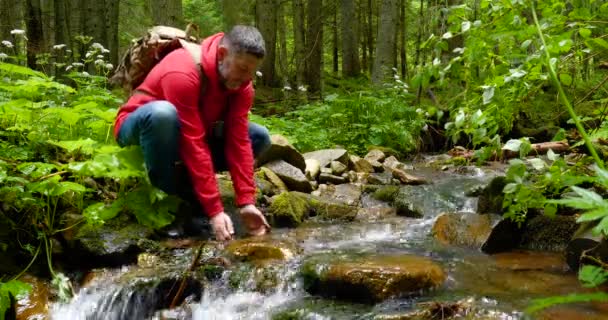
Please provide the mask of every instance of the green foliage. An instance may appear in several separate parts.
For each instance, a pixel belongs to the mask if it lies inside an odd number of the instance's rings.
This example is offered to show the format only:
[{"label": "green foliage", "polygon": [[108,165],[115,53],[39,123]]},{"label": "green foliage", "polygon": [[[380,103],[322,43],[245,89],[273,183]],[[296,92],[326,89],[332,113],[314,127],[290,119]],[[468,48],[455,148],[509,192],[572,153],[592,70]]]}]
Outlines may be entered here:
[{"label": "green foliage", "polygon": [[594,292],[596,293],[576,294],[572,294],[564,296],[560,296],[538,299],[533,300],[530,306],[525,310],[530,313],[533,313],[557,304],[578,303],[590,302],[599,301],[608,301],[608,293],[602,292]]},{"label": "green foliage", "polygon": [[10,308],[11,304],[11,296],[18,299],[22,298],[26,295],[31,291],[31,286],[28,284],[16,280],[12,280],[4,283],[0,281],[0,320],[4,320],[5,311]]},{"label": "green foliage", "polygon": [[223,19],[219,2],[215,1],[193,0],[183,1],[183,7],[184,17],[187,22],[192,22],[199,26],[200,30],[200,36],[205,37],[216,33],[222,31]]}]

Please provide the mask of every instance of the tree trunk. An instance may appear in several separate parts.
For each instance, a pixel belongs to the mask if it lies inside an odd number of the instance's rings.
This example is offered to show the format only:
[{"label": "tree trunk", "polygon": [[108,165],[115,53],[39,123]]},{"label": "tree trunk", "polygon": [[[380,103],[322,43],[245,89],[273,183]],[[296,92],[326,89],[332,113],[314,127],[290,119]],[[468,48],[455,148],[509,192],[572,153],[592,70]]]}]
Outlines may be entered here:
[{"label": "tree trunk", "polygon": [[357,76],[360,72],[359,54],[358,50],[359,44],[358,37],[358,24],[353,24],[352,20],[356,15],[355,0],[341,0],[342,16],[341,22],[342,40],[342,72],[344,77],[352,77]]},{"label": "tree trunk", "polygon": [[333,62],[332,66],[332,70],[335,75],[339,72],[339,47],[338,24],[337,17],[338,13],[337,8],[334,8],[332,26],[332,62]]},{"label": "tree trunk", "polygon": [[369,64],[369,71],[371,74],[374,58],[374,49],[373,26],[373,2],[372,0],[368,0],[368,12],[367,33],[366,31],[367,37],[368,60]]},{"label": "tree trunk", "polygon": [[109,62],[114,66],[118,65],[119,53],[119,0],[105,0],[105,10],[106,42],[107,46],[106,48],[110,51],[109,56]]},{"label": "tree trunk", "polygon": [[304,85],[304,80],[306,69],[306,61],[305,32],[304,15],[305,9],[303,0],[293,0],[294,27],[293,28],[294,32],[295,72],[295,85],[292,89],[297,90],[298,96],[302,97],[306,95],[301,94],[299,88]]},{"label": "tree trunk", "polygon": [[[14,38],[9,31],[16,29],[24,29],[22,10],[25,6],[23,2],[18,0],[0,0],[0,21],[0,42],[5,40],[14,42]],[[3,52],[9,55],[13,55],[19,48],[18,43],[12,43],[16,46],[14,48],[10,48],[0,45],[0,52]]]},{"label": "tree trunk", "polygon": [[401,0],[400,20],[402,24],[400,31],[401,35],[400,40],[400,47],[401,75],[403,79],[408,80],[407,51],[407,25],[406,12],[407,0]]},{"label": "tree trunk", "polygon": [[170,26],[178,28],[185,28],[183,20],[182,4],[182,0],[151,0],[150,7],[152,19],[155,25],[163,25]]},{"label": "tree trunk", "polygon": [[391,76],[391,68],[395,53],[395,36],[398,14],[399,13],[398,0],[383,0],[380,14],[380,18],[377,39],[376,56],[375,54],[374,66],[372,74],[372,80],[375,85],[380,85]]},{"label": "tree trunk", "polygon": [[286,27],[285,10],[284,2],[278,3],[277,21],[277,25],[279,54],[278,61],[279,59],[279,68],[280,76],[282,80],[282,85],[284,86],[288,85],[289,81],[289,77],[287,51]]},{"label": "tree trunk", "polygon": [[308,91],[314,94],[318,93],[322,95],[322,83],[321,78],[323,67],[323,15],[322,0],[309,0],[308,4],[306,44],[306,52],[308,53],[306,79],[306,82],[309,86]]},{"label": "tree trunk", "polygon": [[266,54],[261,67],[261,71],[263,75],[261,81],[262,84],[268,86],[273,87],[277,85],[275,77],[276,47],[277,12],[276,10],[277,0],[258,0],[256,7],[256,16],[257,26],[265,41],[266,49]]},{"label": "tree trunk", "polygon": [[367,45],[367,38],[365,33],[367,29],[366,18],[366,12],[367,8],[363,6],[363,2],[361,0],[358,12],[358,19],[360,28],[358,28],[358,39],[360,39],[360,45],[362,50],[362,54],[361,69],[364,70],[368,70]]},{"label": "tree trunk", "polygon": [[28,40],[27,45],[27,66],[33,69],[37,69],[36,60],[36,55],[44,51],[44,40],[42,20],[41,5],[40,0],[27,0],[25,4],[25,12],[26,32]]},{"label": "tree trunk", "polygon": [[424,1],[420,0],[420,8],[418,20],[419,21],[418,26],[419,26],[418,31],[416,43],[416,51],[415,55],[414,66],[418,66],[420,62],[422,38],[424,19]]}]

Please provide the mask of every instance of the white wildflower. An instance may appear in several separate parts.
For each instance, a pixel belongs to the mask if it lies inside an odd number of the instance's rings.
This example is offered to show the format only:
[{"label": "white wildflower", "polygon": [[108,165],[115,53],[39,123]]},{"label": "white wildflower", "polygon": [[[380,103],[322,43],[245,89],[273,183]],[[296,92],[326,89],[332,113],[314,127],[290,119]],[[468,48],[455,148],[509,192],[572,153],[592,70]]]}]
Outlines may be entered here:
[{"label": "white wildflower", "polygon": [[94,61],[94,64],[97,65],[104,65],[105,63],[105,61],[101,59],[98,59]]},{"label": "white wildflower", "polygon": [[76,62],[72,63],[72,66],[77,67],[83,67],[84,65],[84,64],[79,62]]},{"label": "white wildflower", "polygon": [[84,71],[83,70],[82,75],[87,77],[91,75],[87,72],[85,71]]},{"label": "white wildflower", "polygon": [[399,84],[405,84],[398,78],[396,78],[396,82]]},{"label": "white wildflower", "polygon": [[441,65],[440,64],[441,62],[439,58],[435,58],[433,61],[433,66]]},{"label": "white wildflower", "polygon": [[102,55],[97,55],[97,59],[104,59],[104,56]]},{"label": "white wildflower", "polygon": [[9,48],[12,48],[13,46],[13,45],[10,41],[6,40],[5,40],[1,42],[2,44],[3,45]]},{"label": "white wildflower", "polygon": [[420,108],[417,108],[416,111],[416,113],[421,114],[425,111],[424,110]]},{"label": "white wildflower", "polygon": [[90,58],[94,53],[95,52],[90,51],[86,53],[85,56],[86,58]]},{"label": "white wildflower", "polygon": [[395,74],[394,77],[395,80],[399,80],[400,79],[399,75]]},{"label": "white wildflower", "polygon": [[397,68],[393,67],[391,68],[394,72],[398,72]]},{"label": "white wildflower", "polygon": [[308,90],[303,86],[302,85],[298,87],[299,92],[300,91],[305,92]]},{"label": "white wildflower", "polygon": [[25,35],[25,30],[19,29],[13,29],[15,30],[11,30],[10,33],[12,35]]},{"label": "white wildflower", "polygon": [[4,53],[0,53],[0,61],[2,61],[7,58],[8,58],[8,55]]},{"label": "white wildflower", "polygon": [[57,44],[59,45],[54,45],[53,48],[55,50],[60,50],[65,48],[66,46],[66,44]]},{"label": "white wildflower", "polygon": [[106,53],[110,53],[110,50],[104,48],[104,49],[101,50],[101,52],[105,54]]},{"label": "white wildflower", "polygon": [[260,77],[264,76],[263,75],[261,71],[256,71],[256,76]]},{"label": "white wildflower", "polygon": [[463,53],[465,49],[463,48],[457,47],[459,48],[455,48],[453,51],[453,53],[461,54]]},{"label": "white wildflower", "polygon": [[109,70],[112,70],[113,69],[113,65],[110,63],[109,63],[105,65],[105,68]]},{"label": "white wildflower", "polygon": [[70,71],[73,67],[71,64],[69,67],[68,65],[65,69],[65,71]]},{"label": "white wildflower", "polygon": [[105,49],[100,43],[99,43],[96,42],[91,45],[91,48],[96,49],[102,51]]},{"label": "white wildflower", "polygon": [[287,85],[283,87],[283,90],[289,91],[293,89],[289,86]]}]

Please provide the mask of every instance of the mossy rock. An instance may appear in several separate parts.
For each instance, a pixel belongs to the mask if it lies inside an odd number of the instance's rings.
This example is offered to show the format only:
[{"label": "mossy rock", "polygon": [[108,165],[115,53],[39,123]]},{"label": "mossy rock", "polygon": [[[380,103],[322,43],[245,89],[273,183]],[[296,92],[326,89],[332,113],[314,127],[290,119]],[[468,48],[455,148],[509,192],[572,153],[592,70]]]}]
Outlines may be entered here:
[{"label": "mossy rock", "polygon": [[410,217],[414,218],[418,218],[423,217],[424,213],[424,203],[421,199],[420,192],[416,187],[410,186],[404,186],[399,188],[398,192],[395,194],[394,198],[393,205],[396,209],[398,215]]},{"label": "mossy rock", "polygon": [[565,250],[573,236],[579,226],[576,222],[576,217],[572,216],[557,216],[552,218],[539,214],[526,222],[522,229],[522,240],[520,247],[527,249],[541,251],[551,251],[560,252]]},{"label": "mossy rock", "polygon": [[393,156],[398,159],[399,159],[403,158],[403,154],[400,152],[394,149],[388,147],[378,146],[368,146],[367,151],[378,150],[382,152],[388,157]]},{"label": "mossy rock", "polygon": [[377,200],[388,202],[392,202],[394,201],[396,196],[399,191],[399,186],[387,185],[389,186],[384,186],[380,187],[373,193],[373,197]]},{"label": "mossy rock", "polygon": [[302,223],[308,217],[310,209],[306,200],[302,197],[293,192],[284,192],[274,198],[268,210],[269,219],[271,224],[278,227],[296,227]]},{"label": "mossy rock", "polygon": [[477,212],[481,214],[491,213],[502,214],[503,212],[503,206],[502,208],[504,197],[503,190],[507,182],[506,177],[502,176],[499,176],[492,179],[488,185],[480,192],[478,203]]},{"label": "mossy rock", "polygon": [[299,250],[293,243],[265,238],[247,238],[249,239],[244,239],[233,241],[225,248],[230,254],[240,260],[251,262],[265,262],[269,260],[277,260],[284,261],[293,258]]}]

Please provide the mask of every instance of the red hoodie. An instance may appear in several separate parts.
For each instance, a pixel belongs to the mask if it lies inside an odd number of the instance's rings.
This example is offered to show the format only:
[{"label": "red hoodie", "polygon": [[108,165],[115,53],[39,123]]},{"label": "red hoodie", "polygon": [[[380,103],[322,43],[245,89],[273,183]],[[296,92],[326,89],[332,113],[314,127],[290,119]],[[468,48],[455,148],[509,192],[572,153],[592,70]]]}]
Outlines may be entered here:
[{"label": "red hoodie", "polygon": [[[212,217],[224,210],[218,189],[210,151],[206,138],[215,122],[219,120],[224,120],[225,154],[228,168],[234,184],[237,205],[255,204],[255,188],[253,178],[253,155],[248,132],[248,113],[253,102],[254,92],[251,80],[235,90],[224,89],[220,83],[217,68],[217,47],[224,33],[219,33],[205,39],[202,43],[202,68],[208,79],[205,94],[199,108],[200,84],[199,74],[190,53],[183,49],[177,49],[166,56],[152,69],[138,89],[151,95],[135,94],[119,110],[115,124],[114,133],[117,137],[121,125],[128,114],[147,102],[155,100],[167,100],[176,107],[181,126],[181,136],[179,148],[181,158],[187,167],[193,182],[194,190],[206,213]],[[221,119],[225,112],[225,118]]]}]

